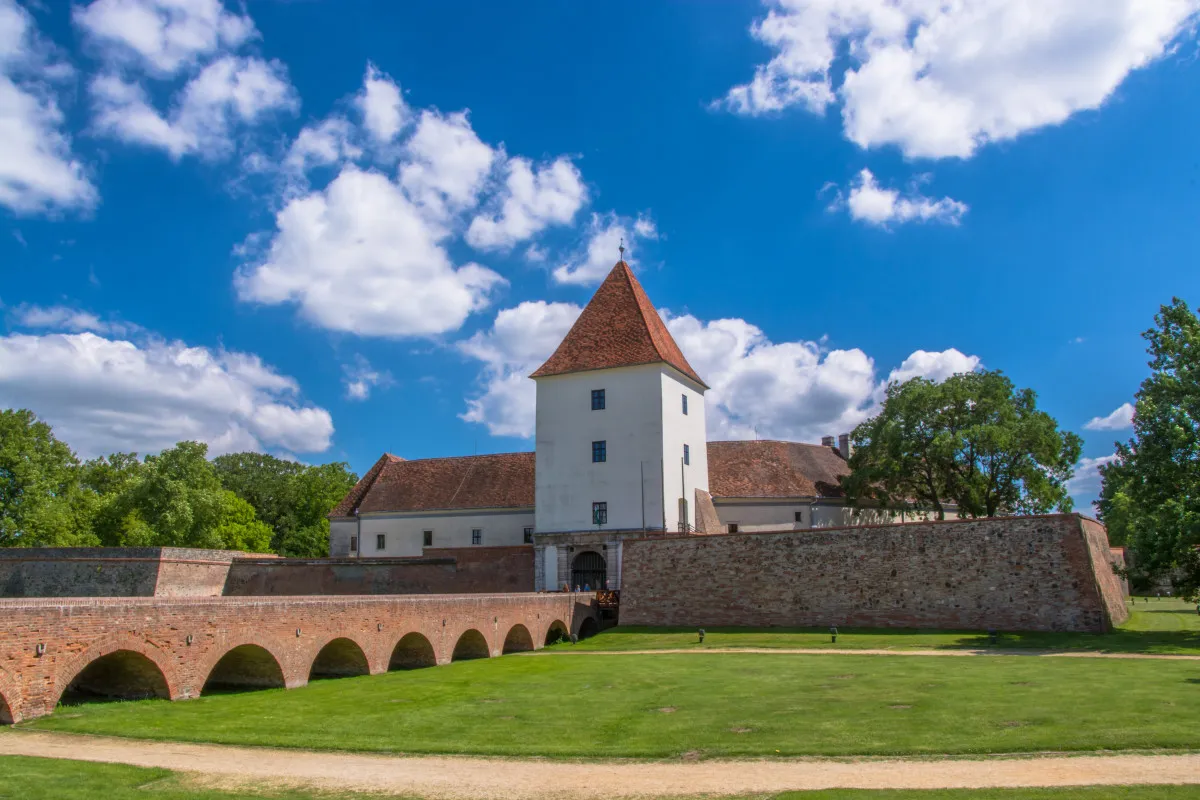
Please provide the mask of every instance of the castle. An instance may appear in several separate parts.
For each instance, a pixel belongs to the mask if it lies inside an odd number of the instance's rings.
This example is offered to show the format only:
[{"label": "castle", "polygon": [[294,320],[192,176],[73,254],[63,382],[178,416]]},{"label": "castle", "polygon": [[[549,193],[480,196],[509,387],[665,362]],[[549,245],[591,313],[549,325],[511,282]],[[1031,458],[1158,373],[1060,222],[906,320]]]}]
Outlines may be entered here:
[{"label": "castle", "polygon": [[854,513],[846,506],[839,483],[848,470],[849,436],[827,437],[820,446],[790,441],[707,441],[704,396],[708,386],[687,361],[628,264],[623,259],[615,265],[550,358],[530,376],[536,383],[536,451],[409,461],[386,453],[330,514],[330,553],[335,557],[421,556],[427,548],[534,545],[535,589],[620,588],[623,541],[660,533],[724,533],[821,528],[887,521],[886,515]]}]

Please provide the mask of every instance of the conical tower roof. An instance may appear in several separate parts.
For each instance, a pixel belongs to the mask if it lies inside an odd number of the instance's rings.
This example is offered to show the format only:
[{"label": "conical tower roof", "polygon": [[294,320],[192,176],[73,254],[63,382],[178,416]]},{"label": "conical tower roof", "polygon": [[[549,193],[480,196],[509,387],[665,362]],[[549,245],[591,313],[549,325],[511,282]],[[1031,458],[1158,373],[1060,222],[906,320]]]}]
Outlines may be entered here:
[{"label": "conical tower roof", "polygon": [[612,269],[552,356],[530,376],[536,378],[585,371],[655,363],[666,363],[702,386],[708,388],[687,361],[627,263],[622,259]]}]

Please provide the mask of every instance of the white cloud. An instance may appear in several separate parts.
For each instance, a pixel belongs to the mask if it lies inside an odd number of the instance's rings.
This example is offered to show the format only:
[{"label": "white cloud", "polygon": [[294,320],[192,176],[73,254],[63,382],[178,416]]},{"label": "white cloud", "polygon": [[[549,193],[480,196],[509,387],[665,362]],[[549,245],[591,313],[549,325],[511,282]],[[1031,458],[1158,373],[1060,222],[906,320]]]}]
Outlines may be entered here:
[{"label": "white cloud", "polygon": [[204,57],[223,51],[233,50],[257,35],[253,21],[247,16],[230,13],[219,0],[98,0],[85,7],[76,7],[73,15],[75,22],[93,42],[116,61],[131,61],[161,76],[169,76],[195,64]]},{"label": "white cloud", "polygon": [[28,407],[53,426],[57,435],[86,458],[116,451],[155,452],[186,439],[208,442],[212,454],[249,449],[279,448],[303,453],[327,450],[334,428],[328,411],[300,403],[296,381],[273,371],[255,355],[217,351],[154,339],[138,343],[85,333],[13,334],[0,338],[0,405],[13,408]]},{"label": "white cloud", "polygon": [[657,230],[650,218],[642,217],[633,220],[613,214],[600,214],[594,213],[589,224],[586,244],[569,261],[553,270],[553,277],[560,284],[594,284],[603,279],[611,270],[620,257],[619,247],[624,241],[626,263],[633,264],[637,247],[641,242],[658,238]]},{"label": "white cloud", "polygon": [[561,157],[535,170],[527,158],[509,158],[505,190],[498,199],[499,208],[497,213],[478,215],[471,223],[466,235],[467,242],[476,248],[486,250],[505,250],[532,237],[550,225],[571,223],[577,211],[587,202],[587,191],[579,171],[569,159]]},{"label": "white cloud", "polygon": [[944,351],[933,351],[917,350],[905,359],[900,366],[892,370],[887,377],[887,383],[901,383],[916,377],[923,377],[940,383],[953,375],[977,370],[981,365],[981,360],[978,356],[966,355],[953,347]]},{"label": "white cloud", "polygon": [[363,88],[355,101],[363,117],[364,126],[378,144],[389,144],[395,139],[410,116],[409,111],[403,100],[399,86],[386,74],[377,69],[373,64],[368,64]]},{"label": "white cloud", "polygon": [[1082,457],[1075,467],[1075,474],[1066,484],[1067,491],[1077,501],[1090,499],[1098,495],[1102,486],[1102,479],[1100,468],[1112,463],[1119,458],[1116,454],[1095,458]]},{"label": "white cloud", "polygon": [[399,170],[399,182],[411,200],[422,207],[433,217],[446,220],[454,213],[476,206],[496,155],[493,149],[481,141],[471,126],[466,111],[443,115],[435,111],[425,110],[421,114],[415,131],[406,146],[406,161]]},{"label": "white cloud", "polygon": [[1132,428],[1135,409],[1131,403],[1126,402],[1105,417],[1095,417],[1083,425],[1085,430],[1102,431],[1114,431]]},{"label": "white cloud", "polygon": [[327,329],[373,336],[430,336],[458,329],[469,314],[488,305],[491,291],[505,282],[497,273],[473,263],[455,267],[442,244],[446,231],[436,224],[398,187],[381,174],[348,166],[325,188],[292,200],[276,215],[276,230],[262,257],[245,264],[234,279],[241,300],[270,304],[297,303],[303,317]]},{"label": "white cloud", "polygon": [[879,185],[870,171],[864,168],[853,182],[848,197],[839,193],[829,208],[830,212],[847,209],[852,219],[885,228],[892,224],[899,224],[916,221],[923,222],[939,222],[956,226],[968,209],[967,205],[947,197],[936,200],[921,194],[915,185],[902,196],[899,190],[883,188]]},{"label": "white cloud", "polygon": [[345,395],[347,399],[361,401],[369,399],[371,391],[374,387],[391,385],[393,379],[390,372],[375,369],[363,355],[356,355],[353,363],[343,365],[343,383],[345,387]]},{"label": "white cloud", "polygon": [[77,332],[88,331],[99,333],[123,335],[139,331],[140,327],[131,323],[102,320],[99,316],[91,312],[59,305],[46,307],[26,304],[14,308],[11,313],[12,321],[19,327]]},{"label": "white cloud", "polygon": [[52,47],[38,36],[32,16],[12,0],[0,0],[0,143],[0,204],[20,214],[42,213],[60,209],[92,208],[97,200],[97,193],[82,164],[72,154],[70,138],[63,132],[64,115],[59,107],[53,83],[71,70],[66,64],[52,60]]},{"label": "white cloud", "polygon": [[526,437],[534,435],[536,386],[528,376],[547,359],[564,337],[581,312],[581,308],[575,304],[532,301],[499,312],[490,330],[478,332],[469,339],[458,344],[460,351],[484,363],[481,378],[483,393],[467,400],[468,410],[460,417],[466,421],[487,425],[490,435]]},{"label": "white cloud", "polygon": [[238,124],[253,125],[269,114],[280,111],[295,112],[300,102],[287,77],[285,67],[278,61],[267,62],[253,57],[225,56],[207,66],[185,86],[171,112],[164,116],[151,106],[143,87],[112,74],[99,75],[91,84],[97,129],[123,141],[161,148],[176,160],[187,154],[196,154],[209,159],[225,157],[233,147],[232,131]]},{"label": "white cloud", "polygon": [[1060,0],[767,0],[770,11],[752,27],[752,34],[775,52],[769,63],[758,66],[751,81],[728,92],[723,105],[740,114],[764,114],[799,104],[818,114],[840,100],[846,137],[863,147],[895,144],[909,157],[969,157],[978,146],[1064,121],[1078,111],[1098,108],[1131,72],[1161,58],[1181,36],[1192,33],[1200,0],[1109,0],[1102,2]]},{"label": "white cloud", "polygon": [[285,166],[290,170],[297,173],[303,173],[314,167],[340,163],[357,159],[362,155],[362,150],[355,142],[355,132],[351,123],[343,117],[334,116],[325,119],[315,125],[304,127],[289,147],[285,160]]}]

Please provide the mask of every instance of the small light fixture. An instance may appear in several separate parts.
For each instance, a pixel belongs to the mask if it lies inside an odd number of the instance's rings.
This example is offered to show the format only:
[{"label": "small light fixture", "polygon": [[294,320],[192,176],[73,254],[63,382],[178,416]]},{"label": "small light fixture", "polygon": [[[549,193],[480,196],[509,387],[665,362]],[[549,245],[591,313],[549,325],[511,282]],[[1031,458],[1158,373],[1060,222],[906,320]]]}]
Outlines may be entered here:
[{"label": "small light fixture", "polygon": [[829,630],[831,637],[831,642],[836,644],[838,634],[838,630],[836,626],[830,626]]},{"label": "small light fixture", "polygon": [[301,635],[301,628],[298,627],[295,632],[296,637],[299,638]]},{"label": "small light fixture", "polygon": [[192,634],[188,634],[185,639],[185,641],[187,646],[191,646],[193,642],[193,636]]},{"label": "small light fixture", "polygon": [[383,626],[382,622],[378,622],[377,625],[377,631],[381,632],[383,630]]},{"label": "small light fixture", "polygon": [[46,645],[43,643],[39,643],[35,645],[35,656],[40,657],[44,655],[46,651]]}]

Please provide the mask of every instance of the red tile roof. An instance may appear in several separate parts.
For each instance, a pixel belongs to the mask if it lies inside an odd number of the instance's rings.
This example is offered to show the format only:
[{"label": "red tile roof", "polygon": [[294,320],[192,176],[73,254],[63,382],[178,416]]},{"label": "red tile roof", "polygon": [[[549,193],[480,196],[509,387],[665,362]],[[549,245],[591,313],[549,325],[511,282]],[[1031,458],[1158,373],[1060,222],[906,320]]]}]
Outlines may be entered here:
[{"label": "red tile roof", "polygon": [[617,263],[591,299],[553,355],[530,376],[536,378],[592,370],[656,363],[666,363],[703,386],[708,388],[687,361],[629,266],[622,260]]},{"label": "red tile roof", "polygon": [[[481,508],[533,508],[535,501],[535,453],[526,452],[463,457],[405,460],[389,454],[383,456],[328,516],[347,517],[359,512],[427,511]],[[725,441],[708,443],[709,488],[712,497],[842,497],[838,479],[849,471],[844,460],[833,448],[803,443],[775,441]]]},{"label": "red tile roof", "polygon": [[795,442],[760,440],[756,441],[721,441],[708,443],[709,490],[714,497],[843,497],[844,493],[840,486],[840,477],[850,473],[847,463],[833,447]]}]

